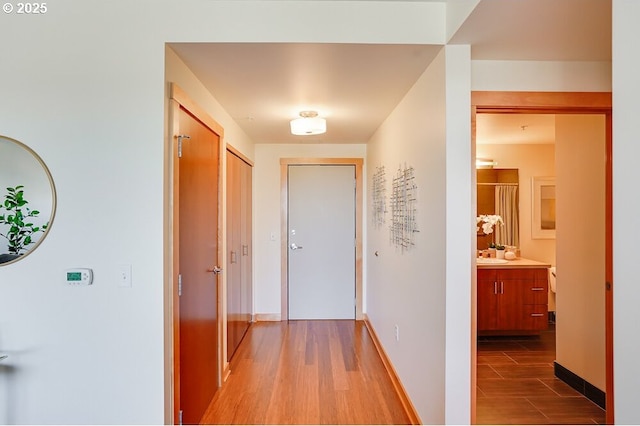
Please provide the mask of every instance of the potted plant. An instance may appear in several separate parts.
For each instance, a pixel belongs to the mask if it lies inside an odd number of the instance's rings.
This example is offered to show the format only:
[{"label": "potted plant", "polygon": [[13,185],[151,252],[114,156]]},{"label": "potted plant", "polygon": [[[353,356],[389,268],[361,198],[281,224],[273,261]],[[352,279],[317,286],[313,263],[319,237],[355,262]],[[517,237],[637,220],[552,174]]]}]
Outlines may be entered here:
[{"label": "potted plant", "polygon": [[48,222],[40,226],[35,225],[32,221],[33,218],[37,218],[40,213],[38,210],[32,210],[25,205],[29,203],[24,196],[24,185],[18,185],[14,187],[8,187],[2,204],[0,207],[0,235],[8,240],[8,254],[5,262],[13,259],[25,253],[29,245],[33,244],[35,234],[45,231],[48,226]]},{"label": "potted plant", "polygon": [[[493,234],[494,228],[497,225],[503,225],[504,223],[502,217],[499,215],[481,215],[476,218],[477,223],[477,227],[476,232],[479,232],[481,228],[484,234],[485,235]],[[489,245],[489,249],[498,249],[494,240]],[[504,251],[504,245],[503,248]]]}]

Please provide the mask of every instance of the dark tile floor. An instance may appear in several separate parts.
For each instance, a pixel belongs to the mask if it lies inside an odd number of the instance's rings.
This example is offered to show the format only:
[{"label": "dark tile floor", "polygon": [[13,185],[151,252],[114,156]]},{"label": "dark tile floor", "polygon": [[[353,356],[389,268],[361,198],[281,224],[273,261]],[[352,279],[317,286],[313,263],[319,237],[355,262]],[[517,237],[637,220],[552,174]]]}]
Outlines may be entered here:
[{"label": "dark tile floor", "polygon": [[550,328],[539,336],[505,337],[479,337],[477,348],[477,424],[605,424],[605,411],[553,375],[553,364],[555,357],[555,326],[550,323]]}]

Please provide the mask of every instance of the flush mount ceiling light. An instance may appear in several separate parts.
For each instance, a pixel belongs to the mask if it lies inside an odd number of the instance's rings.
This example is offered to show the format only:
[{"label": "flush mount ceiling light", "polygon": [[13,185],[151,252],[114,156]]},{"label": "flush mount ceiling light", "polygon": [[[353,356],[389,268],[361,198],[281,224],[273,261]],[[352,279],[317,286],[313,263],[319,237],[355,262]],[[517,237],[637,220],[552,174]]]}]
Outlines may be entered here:
[{"label": "flush mount ceiling light", "polygon": [[294,119],[290,121],[291,133],[295,135],[314,135],[326,133],[326,119],[318,117],[318,113],[315,111],[301,111],[299,114],[301,118]]}]

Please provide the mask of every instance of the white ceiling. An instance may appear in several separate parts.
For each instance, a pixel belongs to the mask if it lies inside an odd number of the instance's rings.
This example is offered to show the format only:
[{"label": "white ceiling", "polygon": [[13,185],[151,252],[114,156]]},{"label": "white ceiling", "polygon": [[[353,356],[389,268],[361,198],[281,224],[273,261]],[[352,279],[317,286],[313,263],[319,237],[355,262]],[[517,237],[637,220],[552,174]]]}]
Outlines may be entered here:
[{"label": "white ceiling", "polygon": [[449,42],[455,44],[470,44],[472,48],[472,58],[478,60],[523,60],[546,61],[611,61],[611,0],[482,0]]},{"label": "white ceiling", "polygon": [[[184,43],[170,45],[249,136],[257,143],[289,143],[302,142],[347,143],[366,143],[381,123],[386,118],[431,62],[441,47],[424,45],[322,44],[285,43]],[[327,133],[315,136],[292,136],[289,131],[289,121],[297,116],[301,110],[314,110],[327,119]]]},{"label": "white ceiling", "polygon": [[494,114],[485,113],[476,115],[476,144],[480,145],[485,144],[555,144],[555,122],[556,116],[553,114]]},{"label": "white ceiling", "polygon": [[[172,43],[172,48],[251,138],[257,143],[365,143],[424,71],[442,47],[431,45],[317,44],[289,43]],[[611,61],[611,0],[482,0],[451,40],[451,44],[471,44],[472,60]],[[538,141],[548,137],[549,128],[544,129],[545,117],[531,117],[526,124],[523,117],[495,116],[478,121],[478,141],[520,140],[526,135]],[[291,136],[288,121],[295,118],[300,110],[316,110],[327,119],[327,133],[316,136]],[[522,132],[521,125],[528,125],[527,131]],[[512,134],[506,134],[505,129],[513,129]],[[537,129],[544,133],[535,136]]]}]

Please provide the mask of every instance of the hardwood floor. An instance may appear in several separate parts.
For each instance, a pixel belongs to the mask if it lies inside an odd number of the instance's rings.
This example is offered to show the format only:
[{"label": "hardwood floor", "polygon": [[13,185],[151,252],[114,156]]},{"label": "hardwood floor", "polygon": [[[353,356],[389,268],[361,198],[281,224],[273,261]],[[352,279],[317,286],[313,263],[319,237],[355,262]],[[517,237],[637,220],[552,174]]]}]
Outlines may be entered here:
[{"label": "hardwood floor", "polygon": [[477,420],[479,424],[605,424],[605,411],[569,386],[554,376],[553,365],[555,358],[555,329],[552,324],[549,329],[539,336],[521,337],[479,337],[477,348]]},{"label": "hardwood floor", "polygon": [[260,322],[251,326],[231,361],[231,376],[214,397],[202,420],[206,424],[408,424],[409,420],[363,322],[359,321],[285,321],[281,322]]}]

